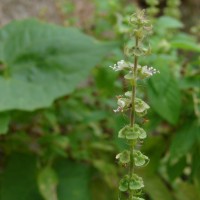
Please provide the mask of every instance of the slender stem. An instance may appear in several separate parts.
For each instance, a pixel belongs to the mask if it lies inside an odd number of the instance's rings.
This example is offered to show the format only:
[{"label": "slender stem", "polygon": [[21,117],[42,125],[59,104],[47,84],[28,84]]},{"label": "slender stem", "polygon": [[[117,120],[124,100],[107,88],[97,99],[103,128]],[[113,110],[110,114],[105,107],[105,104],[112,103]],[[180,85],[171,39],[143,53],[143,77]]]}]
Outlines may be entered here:
[{"label": "slender stem", "polygon": [[[136,88],[136,79],[137,73],[135,72],[137,72],[138,56],[134,56],[134,69],[133,67],[132,72],[134,77],[134,81],[132,83],[132,90],[131,103],[132,101],[130,112],[130,121],[131,127],[133,127],[135,120],[135,104]],[[138,38],[134,39],[136,40],[136,49],[138,46],[138,42],[139,44]]]},{"label": "slender stem", "polygon": [[[133,76],[134,78],[132,82],[132,90],[131,101],[130,118],[130,124],[132,128],[135,122],[135,104],[136,90],[137,70],[138,60],[138,56],[134,56],[134,68],[132,70]],[[131,178],[134,171],[134,165],[133,154],[134,146],[135,144],[133,140],[130,145],[130,160],[129,173],[129,177]],[[133,195],[133,191],[130,190],[129,193],[129,200],[131,200]],[[139,44],[139,41],[137,37],[135,38],[136,48],[137,48]]]}]

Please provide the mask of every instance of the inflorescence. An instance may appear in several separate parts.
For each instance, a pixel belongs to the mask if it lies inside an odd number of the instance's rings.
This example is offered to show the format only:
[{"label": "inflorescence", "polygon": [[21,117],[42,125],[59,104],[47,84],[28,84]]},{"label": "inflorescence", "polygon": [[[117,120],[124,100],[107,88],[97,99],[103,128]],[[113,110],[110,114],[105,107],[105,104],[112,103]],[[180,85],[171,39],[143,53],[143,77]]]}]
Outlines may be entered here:
[{"label": "inflorescence", "polygon": [[134,57],[134,63],[127,61],[121,60],[117,62],[114,66],[109,66],[115,71],[123,71],[127,74],[124,76],[125,80],[129,82],[131,87],[131,91],[127,91],[124,95],[117,96],[117,102],[118,106],[113,112],[130,112],[130,122],[118,132],[118,137],[126,140],[129,145],[129,149],[124,150],[118,154],[117,154],[116,158],[122,166],[129,166],[129,172],[120,180],[119,187],[120,194],[118,199],[141,200],[145,200],[141,197],[144,184],[142,178],[135,174],[134,167],[138,167],[145,166],[149,163],[149,158],[140,151],[137,144],[139,143],[147,137],[145,130],[141,126],[139,118],[140,118],[147,114],[147,112],[150,107],[146,102],[141,99],[136,97],[137,81],[147,79],[160,72],[152,67],[138,65],[138,60],[140,56],[144,56],[149,54],[151,49],[143,46],[143,41],[149,33],[151,33],[152,25],[151,27],[150,22],[146,18],[144,9],[134,14],[130,18],[130,24],[133,28],[131,29],[133,30],[131,34],[135,41],[134,45],[126,48],[126,52],[128,57]]}]

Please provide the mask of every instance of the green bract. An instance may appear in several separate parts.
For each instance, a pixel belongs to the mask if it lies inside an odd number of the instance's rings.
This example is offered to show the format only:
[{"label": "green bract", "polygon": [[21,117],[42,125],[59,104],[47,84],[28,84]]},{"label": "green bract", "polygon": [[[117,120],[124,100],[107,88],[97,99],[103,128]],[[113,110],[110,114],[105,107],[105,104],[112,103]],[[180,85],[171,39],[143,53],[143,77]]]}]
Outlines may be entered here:
[{"label": "green bract", "polygon": [[139,151],[134,151],[133,156],[134,157],[134,161],[135,165],[139,167],[140,166],[142,166],[148,164],[149,160],[150,159]]},{"label": "green bract", "polygon": [[150,108],[149,105],[142,100],[138,98],[136,98],[135,101],[135,111],[139,113],[143,113],[145,111]]},{"label": "green bract", "polygon": [[146,138],[146,133],[143,128],[141,128],[138,124],[134,124],[134,126],[132,127],[129,125],[126,126],[119,131],[118,136],[120,138],[125,138],[129,140],[143,139]]},{"label": "green bract", "polygon": [[145,17],[145,10],[140,10],[142,11],[139,11],[131,16],[130,21],[131,24],[135,26],[142,27],[143,27],[149,24],[149,19],[148,21]]},{"label": "green bract", "polygon": [[119,190],[122,192],[124,192],[128,190],[129,188],[129,176],[127,175],[125,176],[121,179],[121,180],[119,184]]},{"label": "green bract", "polygon": [[122,151],[124,152],[119,153],[116,157],[116,159],[119,159],[119,162],[123,164],[126,164],[130,162],[130,151],[126,150]]},{"label": "green bract", "polygon": [[136,174],[132,174],[132,176],[129,181],[129,189],[132,190],[138,190],[144,187],[143,181],[141,177],[137,176]]}]

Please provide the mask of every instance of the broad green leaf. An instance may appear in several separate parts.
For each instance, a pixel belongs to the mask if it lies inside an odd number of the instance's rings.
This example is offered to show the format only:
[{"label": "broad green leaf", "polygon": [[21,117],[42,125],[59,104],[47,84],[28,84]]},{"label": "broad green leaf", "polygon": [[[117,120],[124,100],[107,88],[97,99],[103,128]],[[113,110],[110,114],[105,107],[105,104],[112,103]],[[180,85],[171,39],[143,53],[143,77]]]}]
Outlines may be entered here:
[{"label": "broad green leaf", "polygon": [[22,21],[16,21],[11,23],[0,30],[0,60],[5,69],[0,75],[0,89],[1,93],[0,100],[0,111],[16,109],[32,111],[36,109],[50,106],[55,99],[64,95],[71,93],[79,84],[85,80],[89,73],[91,68],[97,64],[109,50],[112,45],[106,45],[101,43],[73,28],[67,28],[43,23],[36,20],[24,20]]},{"label": "broad green leaf", "polygon": [[155,56],[151,56],[150,63],[148,64],[150,64],[158,70],[160,71],[160,73],[155,75],[149,79],[152,85],[156,92],[161,94],[165,94],[165,90],[168,88],[168,84],[170,81],[172,75],[170,72],[170,65],[174,62],[174,58],[173,58],[169,56],[161,55],[159,55]]},{"label": "broad green leaf", "polygon": [[169,67],[171,62],[173,62],[170,58],[162,56],[160,56],[153,62],[156,67],[160,72],[160,74],[157,74],[149,80],[148,95],[150,103],[150,105],[159,115],[172,124],[176,124],[178,120],[180,114],[181,104],[181,96],[179,87],[177,82],[170,71]]},{"label": "broad green leaf", "polygon": [[177,32],[179,33],[175,34],[172,41],[175,40],[181,40],[190,42],[194,43],[196,40],[195,36],[190,34],[188,34],[184,32]]},{"label": "broad green leaf", "polygon": [[[180,110],[181,107],[180,92],[176,81],[172,78],[168,85],[168,88],[166,89],[164,94],[161,94],[158,93],[150,86],[148,93],[149,97],[150,104],[152,107],[159,115],[172,124],[176,124],[179,118]],[[160,86],[160,91],[162,91],[161,93],[163,92],[161,87]]]},{"label": "broad green leaf", "polygon": [[0,113],[0,136],[2,134],[6,134],[8,130],[9,123],[10,119],[10,117],[8,113]]},{"label": "broad green leaf", "polygon": [[57,176],[54,170],[49,167],[45,167],[47,168],[42,169],[39,174],[38,179],[38,183],[41,195],[43,196],[45,200],[58,200],[57,196],[57,192],[56,190],[58,182]]},{"label": "broad green leaf", "polygon": [[181,129],[176,132],[174,132],[175,135],[172,141],[170,148],[170,159],[172,162],[176,162],[177,161],[183,156],[187,154],[191,149],[197,140],[198,139],[197,137],[200,129],[199,128],[195,122],[194,123],[190,121],[188,123],[184,125]]},{"label": "broad green leaf", "polygon": [[182,28],[183,26],[182,22],[181,22],[174,18],[169,16],[162,16],[161,18],[160,16],[156,22],[156,25],[154,25],[160,28],[167,29],[178,28]]},{"label": "broad green leaf", "polygon": [[181,40],[175,40],[171,42],[171,46],[178,49],[181,49],[189,51],[200,52],[200,45],[193,41]]},{"label": "broad green leaf", "polygon": [[150,175],[146,174],[144,177],[145,188],[144,189],[151,198],[151,199],[156,200],[161,200],[159,199],[166,200],[174,200],[174,199],[171,193],[167,187],[159,176],[155,174]]},{"label": "broad green leaf", "polygon": [[144,178],[144,189],[146,193],[150,196],[152,200],[161,200],[159,199],[166,200],[174,200],[174,199],[170,191],[163,180],[159,177],[158,172],[158,170],[160,166],[160,161],[165,151],[166,140],[159,136],[157,137],[150,137],[148,143],[145,143],[143,148],[146,152],[147,156],[148,154],[150,158],[150,163],[145,168],[141,168],[138,172],[140,176]]},{"label": "broad green leaf", "polygon": [[36,178],[37,174],[36,167],[36,160],[34,156],[27,155],[21,154],[15,154],[8,158],[8,162],[6,165],[5,170],[2,175],[1,179],[1,186],[0,199],[3,200],[43,200],[39,193],[37,186],[37,182]]},{"label": "broad green leaf", "polygon": [[156,31],[159,33],[163,33],[162,34],[166,32],[166,29],[176,29],[183,28],[183,24],[181,22],[174,18],[167,16],[163,16],[159,18],[158,18],[155,24]]},{"label": "broad green leaf", "polygon": [[171,42],[171,46],[177,49],[182,49],[188,51],[192,51],[199,52],[200,50],[200,44],[198,44],[195,37],[191,35],[184,33],[179,33],[175,35],[175,36]]},{"label": "broad green leaf", "polygon": [[59,182],[57,190],[58,194],[58,199],[61,200],[71,199],[72,200],[90,200],[90,190],[89,185],[90,177],[89,170],[90,168],[86,165],[81,163],[75,162],[73,162],[69,160],[59,160],[61,161],[57,161],[55,168],[58,176]]},{"label": "broad green leaf", "polygon": [[167,166],[167,171],[170,181],[172,181],[172,182],[183,173],[183,171],[187,164],[186,159],[186,157],[182,157],[178,162],[173,165],[170,162]]}]

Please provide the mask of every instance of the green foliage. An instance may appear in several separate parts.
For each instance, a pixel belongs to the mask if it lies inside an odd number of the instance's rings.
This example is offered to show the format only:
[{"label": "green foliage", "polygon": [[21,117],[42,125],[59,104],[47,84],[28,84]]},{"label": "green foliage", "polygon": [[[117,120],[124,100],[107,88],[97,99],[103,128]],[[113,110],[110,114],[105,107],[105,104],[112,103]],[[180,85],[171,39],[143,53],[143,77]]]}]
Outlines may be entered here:
[{"label": "green foliage", "polygon": [[7,162],[6,168],[3,175],[1,179],[1,190],[0,199],[3,200],[13,200],[14,197],[17,200],[28,200],[26,199],[35,200],[42,200],[41,195],[40,197],[36,182],[37,173],[36,162],[36,157],[34,156],[19,154],[13,154],[12,156],[8,157]]},{"label": "green foliage", "polygon": [[80,200],[90,200],[90,192],[89,187],[90,175],[89,166],[80,163],[76,163],[65,160],[61,160],[56,162],[55,167],[59,180],[58,189],[57,188],[58,194],[58,199],[61,200],[65,200],[66,198]]},{"label": "green foliage", "polygon": [[[93,0],[93,11],[87,23],[78,24],[81,29],[95,38],[116,43],[111,45],[98,41],[74,28],[64,28],[60,26],[48,24],[34,20],[15,21],[0,29],[0,111],[0,154],[0,200],[37,200],[54,199],[61,200],[70,199],[109,200],[118,198],[118,178],[123,172],[117,168],[114,159],[115,155],[126,148],[128,144],[117,138],[117,133],[127,122],[127,118],[124,114],[113,117],[112,111],[116,104],[113,95],[121,94],[122,88],[125,94],[133,77],[124,83],[122,73],[108,73],[107,67],[118,60],[123,58],[124,46],[128,39],[127,34],[130,30],[127,17],[135,11],[137,7],[134,3],[128,3],[124,1],[102,0]],[[143,140],[143,151],[134,150],[134,157],[135,173],[144,178],[145,187],[141,198],[134,196],[134,200],[148,199],[153,200],[195,200],[200,199],[200,160],[200,138],[199,134],[200,108],[199,44],[198,31],[193,36],[189,32],[189,25],[177,18],[178,1],[169,0],[165,8],[155,0],[148,0],[149,11],[154,27],[150,45],[152,49],[153,55],[147,55],[144,59],[140,58],[140,65],[150,64],[162,72],[148,81],[143,80],[138,82],[138,99],[148,100],[148,104],[152,108],[140,119],[141,113],[137,112],[138,125],[142,126],[148,134],[148,142]],[[68,0],[64,3],[66,15],[61,14],[66,25],[74,25],[82,20],[73,1]],[[129,161],[129,149],[118,160],[125,168]],[[134,53],[147,53],[149,44],[144,41],[144,45]],[[138,111],[146,107],[144,103],[137,101]],[[122,190],[129,190],[129,182],[124,181]],[[128,99],[132,93],[128,92],[119,104],[124,105],[123,100]],[[128,200],[126,195],[120,195],[121,199]],[[151,162],[146,166],[149,160],[145,155],[149,155]],[[130,42],[129,47],[133,47],[135,42]],[[146,74],[141,71],[140,78]],[[146,167],[138,169],[137,165]],[[126,107],[130,101],[125,101]]]},{"label": "green foliage", "polygon": [[5,112],[6,113],[0,113],[0,135],[3,134],[4,134],[8,131],[8,127],[10,119],[9,114]]},{"label": "green foliage", "polygon": [[0,90],[2,94],[0,98],[0,111],[12,110],[14,109],[31,111],[36,109],[50,106],[55,99],[68,94],[72,92],[88,75],[93,66],[99,62],[109,49],[109,46],[101,43],[85,35],[74,28],[65,28],[53,25],[46,24],[35,20],[24,20],[26,21],[13,22],[1,29],[0,34],[0,59],[4,68],[0,77]]},{"label": "green foliage", "polygon": [[177,132],[176,133],[172,141],[170,149],[170,158],[173,162],[173,160],[177,161],[178,160],[184,156],[189,152],[190,152],[192,148],[198,140],[199,128],[198,124],[196,122],[192,122],[190,121],[186,124],[184,124],[182,128]]}]

